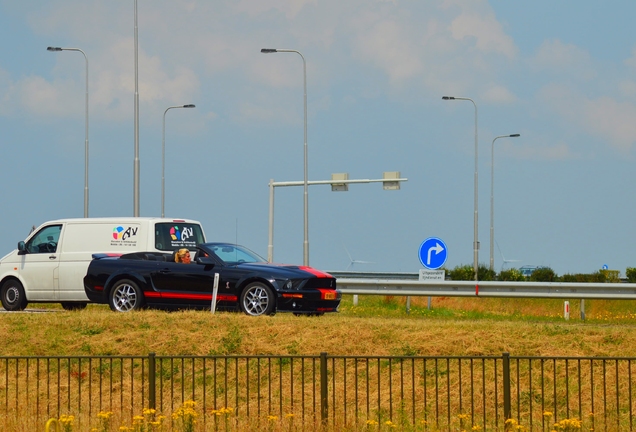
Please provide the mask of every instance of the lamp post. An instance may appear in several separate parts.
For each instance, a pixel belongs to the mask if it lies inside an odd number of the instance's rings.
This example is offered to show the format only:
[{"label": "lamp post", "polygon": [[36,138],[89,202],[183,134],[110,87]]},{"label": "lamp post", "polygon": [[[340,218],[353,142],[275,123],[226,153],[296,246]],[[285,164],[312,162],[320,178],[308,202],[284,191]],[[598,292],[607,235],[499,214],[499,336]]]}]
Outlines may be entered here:
[{"label": "lamp post", "polygon": [[275,187],[285,187],[307,185],[332,185],[332,191],[348,191],[348,184],[361,183],[373,183],[382,182],[385,190],[400,190],[400,183],[409,179],[400,177],[400,172],[385,172],[382,179],[348,179],[348,174],[332,174],[332,179],[328,180],[310,181],[306,183],[302,181],[275,182],[272,178],[269,183],[269,215],[268,244],[268,262],[273,262],[274,222],[274,191]]},{"label": "lamp post", "polygon": [[512,134],[508,135],[498,136],[493,139],[491,147],[491,185],[490,208],[490,271],[494,270],[494,145],[496,140],[500,138],[508,138],[519,137],[521,134]]},{"label": "lamp post", "polygon": [[163,117],[162,142],[162,181],[161,204],[161,218],[165,217],[164,211],[165,209],[165,124],[166,114],[170,109],[181,108],[195,108],[195,104],[186,104],[188,105],[175,106],[171,106],[167,108],[164,112]]},{"label": "lamp post", "polygon": [[89,145],[89,101],[88,78],[89,68],[88,59],[84,51],[78,48],[47,47],[47,50],[52,52],[65,51],[76,51],[82,53],[85,59],[86,68],[85,99],[85,165],[84,188],[84,217],[88,219],[89,211],[89,203],[88,205],[89,197],[88,175]]},{"label": "lamp post", "polygon": [[260,53],[270,53],[285,52],[296,53],[301,56],[303,63],[304,98],[304,178],[303,182],[304,190],[304,232],[303,255],[303,263],[305,266],[309,266],[309,251],[308,228],[308,164],[307,129],[307,91],[306,68],[306,62],[304,57],[298,50],[282,49],[271,49],[263,48]]},{"label": "lamp post", "polygon": [[134,3],[134,80],[135,84],[134,97],[134,142],[133,193],[133,213],[134,217],[140,217],[140,172],[139,149],[139,102],[138,79],[138,35],[137,0],[135,0]]},{"label": "lamp post", "polygon": [[476,103],[472,99],[461,97],[443,96],[442,100],[466,100],[472,102],[474,106],[475,114],[474,138],[475,156],[474,189],[474,241],[473,245],[474,255],[474,275],[475,281],[478,281],[478,255],[479,251],[478,230],[478,111]]}]

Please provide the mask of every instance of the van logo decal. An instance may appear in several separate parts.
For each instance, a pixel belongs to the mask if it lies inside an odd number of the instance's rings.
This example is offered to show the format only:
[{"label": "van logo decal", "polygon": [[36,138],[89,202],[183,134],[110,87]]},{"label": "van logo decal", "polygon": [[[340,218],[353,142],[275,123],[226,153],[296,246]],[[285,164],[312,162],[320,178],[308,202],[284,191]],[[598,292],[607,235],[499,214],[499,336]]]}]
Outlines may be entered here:
[{"label": "van logo decal", "polygon": [[120,240],[122,235],[122,233],[124,230],[124,228],[120,226],[113,228],[113,238],[116,240]]},{"label": "van logo decal", "polygon": [[170,235],[173,241],[174,240],[181,241],[185,241],[189,238],[193,236],[193,228],[191,227],[184,227],[181,231],[178,226],[174,226],[170,228]]},{"label": "van logo decal", "polygon": [[136,239],[132,238],[137,235],[138,227],[128,227],[118,226],[113,229],[112,237],[116,241],[111,241],[111,245],[117,245],[115,244],[126,245],[132,245],[136,244]]}]

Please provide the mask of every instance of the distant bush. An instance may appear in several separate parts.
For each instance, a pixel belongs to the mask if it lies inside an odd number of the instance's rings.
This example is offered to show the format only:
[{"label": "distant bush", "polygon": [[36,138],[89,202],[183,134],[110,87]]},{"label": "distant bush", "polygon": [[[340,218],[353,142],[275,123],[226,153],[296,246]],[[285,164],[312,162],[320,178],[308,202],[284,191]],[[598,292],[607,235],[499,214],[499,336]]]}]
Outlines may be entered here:
[{"label": "distant bush", "polygon": [[451,270],[447,273],[450,279],[458,281],[467,281],[474,280],[474,270],[472,265],[463,265],[457,266]]},{"label": "distant bush", "polygon": [[566,274],[562,275],[559,279],[560,282],[590,283],[602,283],[606,282],[606,277],[602,274],[598,272],[591,274]]},{"label": "distant bush", "polygon": [[519,269],[513,268],[512,269],[502,270],[499,274],[497,280],[502,281],[525,281],[526,279]]},{"label": "distant bush", "polygon": [[497,275],[495,271],[494,270],[490,270],[490,268],[483,265],[478,266],[478,279],[481,281],[493,281],[497,280]]},{"label": "distant bush", "polygon": [[529,278],[530,281],[539,282],[552,282],[556,281],[557,277],[556,273],[552,269],[548,267],[539,267],[535,269]]},{"label": "distant bush", "polygon": [[600,270],[596,272],[591,274],[566,274],[560,277],[558,281],[565,282],[588,283],[620,283],[619,272],[616,270]]},{"label": "distant bush", "polygon": [[[462,281],[471,281],[475,280],[474,273],[474,269],[473,265],[467,264],[463,265],[457,266],[451,270],[446,270],[446,275],[449,276],[451,280]],[[497,276],[496,272],[483,265],[478,266],[478,280],[483,281],[492,281],[497,280]]]},{"label": "distant bush", "polygon": [[630,267],[629,266],[626,270],[626,276],[629,282],[632,283],[636,283],[636,268]]},{"label": "distant bush", "polygon": [[603,276],[604,280],[601,282],[614,283],[620,283],[620,272],[617,270],[599,270],[599,274]]}]

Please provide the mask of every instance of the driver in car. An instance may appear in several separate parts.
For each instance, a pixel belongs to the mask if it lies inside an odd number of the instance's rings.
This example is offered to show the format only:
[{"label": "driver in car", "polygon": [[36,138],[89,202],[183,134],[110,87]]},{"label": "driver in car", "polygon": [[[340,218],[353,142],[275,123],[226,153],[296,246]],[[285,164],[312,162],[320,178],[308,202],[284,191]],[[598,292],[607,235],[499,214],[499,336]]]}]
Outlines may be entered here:
[{"label": "driver in car", "polygon": [[180,263],[190,264],[191,262],[191,256],[189,250],[186,248],[182,248],[177,251],[175,255],[175,262]]}]

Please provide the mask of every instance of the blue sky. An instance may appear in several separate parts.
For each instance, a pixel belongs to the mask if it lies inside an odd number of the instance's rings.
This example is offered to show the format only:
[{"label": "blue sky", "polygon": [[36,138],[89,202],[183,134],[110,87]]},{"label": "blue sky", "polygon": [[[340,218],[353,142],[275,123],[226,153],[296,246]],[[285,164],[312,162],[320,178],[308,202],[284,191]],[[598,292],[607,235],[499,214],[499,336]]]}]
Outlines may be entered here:
[{"label": "blue sky", "polygon": [[[268,238],[268,182],[303,180],[303,86],[301,57],[293,53],[260,54],[261,47],[300,50],[307,62],[309,180],[328,180],[332,173],[348,172],[351,179],[378,179],[384,171],[399,171],[407,180],[398,191],[384,191],[379,184],[352,184],[347,192],[331,192],[329,186],[309,186],[309,227],[310,265],[325,270],[345,270],[353,259],[374,264],[355,263],[354,270],[415,272],[421,267],[417,248],[426,237],[439,236],[448,245],[447,267],[473,263],[474,167],[474,107],[469,101],[442,101],[444,95],[472,98],[478,106],[479,263],[489,264],[491,146],[495,136],[519,133],[521,137],[496,140],[494,169],[495,237],[495,268],[501,269],[504,255],[510,266],[547,265],[559,273],[592,273],[604,265],[622,271],[636,264],[634,249],[636,204],[630,186],[635,182],[636,100],[636,35],[633,30],[636,2],[460,0],[416,1],[309,1],[297,0],[185,1],[139,0],[140,216],[160,216],[162,118],[167,106],[196,103],[196,109],[171,109],[166,116],[166,216],[200,219],[210,240],[238,241],[266,257]],[[84,192],[85,59],[79,52],[48,53],[46,46],[81,48],[89,59],[90,156],[89,161],[89,215],[94,216],[133,216],[134,98],[134,1],[60,0],[19,2],[0,0],[0,131],[2,195],[0,254],[8,253],[35,226],[51,219],[83,216]],[[303,187],[276,188],[274,257],[277,262],[302,263]]]}]

